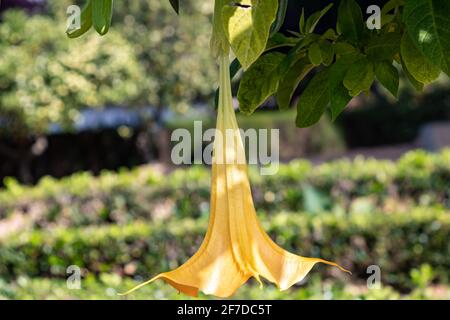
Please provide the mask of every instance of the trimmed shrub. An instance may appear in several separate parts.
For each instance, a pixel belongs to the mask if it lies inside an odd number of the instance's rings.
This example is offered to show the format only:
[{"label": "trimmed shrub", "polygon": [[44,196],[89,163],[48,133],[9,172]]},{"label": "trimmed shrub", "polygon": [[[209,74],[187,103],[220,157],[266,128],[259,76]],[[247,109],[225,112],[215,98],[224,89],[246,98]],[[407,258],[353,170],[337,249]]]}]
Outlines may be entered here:
[{"label": "trimmed shrub", "polygon": [[[281,211],[306,211],[310,213],[318,213],[322,211],[343,212],[372,212],[378,210],[386,212],[406,212],[413,206],[434,206],[450,208],[450,149],[437,154],[431,154],[420,151],[409,152],[397,162],[358,158],[354,160],[338,160],[313,167],[308,161],[297,160],[287,164],[281,164],[278,174],[274,176],[260,176],[255,168],[250,168],[250,173],[254,198],[257,209],[270,214]],[[126,224],[138,218],[197,217],[207,216],[209,212],[209,195],[210,173],[206,167],[196,166],[187,169],[177,169],[167,176],[149,167],[143,167],[116,173],[104,172],[97,178],[88,173],[81,173],[59,180],[48,177],[42,179],[36,187],[24,187],[11,178],[5,180],[6,188],[0,191],[0,220],[14,213],[33,214],[36,226],[43,228],[50,224],[58,224],[68,227],[97,224],[112,223]]]},{"label": "trimmed shrub", "polygon": [[[322,267],[321,268],[347,280],[367,279],[366,267],[375,264],[381,266],[383,283],[404,289],[413,288],[409,274],[410,270],[426,263],[431,265],[435,273],[435,280],[444,283],[448,282],[450,266],[450,248],[448,240],[450,236],[450,215],[448,211],[426,208],[419,208],[406,213],[384,214],[357,214],[343,215],[336,213],[313,215],[290,213],[282,213],[263,219],[263,225],[277,243],[293,252],[306,256],[320,256],[326,259],[336,260],[353,272],[353,279],[344,274],[336,273],[334,268]],[[65,277],[67,265],[77,265],[94,274],[114,272],[119,274],[138,275],[149,277],[159,272],[178,266],[192,255],[199,246],[206,230],[207,219],[186,219],[173,219],[169,222],[149,223],[139,221],[122,226],[118,225],[69,229],[60,227],[49,230],[36,230],[19,234],[0,244],[0,277],[7,279],[23,275],[30,277]]]}]

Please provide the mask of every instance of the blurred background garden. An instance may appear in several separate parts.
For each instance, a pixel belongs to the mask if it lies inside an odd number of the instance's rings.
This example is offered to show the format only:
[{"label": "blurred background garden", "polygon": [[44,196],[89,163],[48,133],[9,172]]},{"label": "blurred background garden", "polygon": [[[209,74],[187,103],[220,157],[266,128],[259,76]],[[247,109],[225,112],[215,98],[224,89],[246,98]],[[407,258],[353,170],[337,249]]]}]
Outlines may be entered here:
[{"label": "blurred background garden", "polygon": [[[210,23],[213,7],[212,1],[182,1],[180,17],[174,14],[168,1],[150,0],[116,1],[112,28],[104,38],[91,31],[79,39],[68,39],[65,33],[68,5],[84,1],[64,0],[1,0],[0,5],[0,299],[186,299],[161,280],[124,298],[116,295],[144,280],[183,263],[196,251],[205,233],[209,215],[210,170],[204,165],[176,167],[171,164],[171,132],[178,127],[193,130],[193,120],[202,120],[204,126],[213,127],[215,122],[214,95],[217,85],[217,67],[209,53]],[[395,100],[389,93],[374,85],[369,96],[363,95],[353,99],[350,107],[333,123],[326,114],[318,124],[306,129],[295,128],[295,110],[279,111],[271,98],[252,116],[237,115],[242,128],[280,128],[280,170],[275,176],[261,176],[256,167],[249,168],[255,204],[264,227],[278,244],[298,254],[334,260],[352,271],[351,276],[325,266],[317,266],[304,282],[282,293],[268,282],[263,290],[253,281],[237,291],[236,299],[450,299],[450,80],[443,75],[420,93],[401,80],[399,99]],[[325,1],[290,1],[284,32],[298,28],[298,12],[302,6],[310,14],[330,2]],[[81,289],[68,287],[68,266],[78,266],[81,272]],[[380,285],[370,286],[368,267],[375,265],[381,269]],[[319,26],[323,31],[336,22],[331,18]]]}]

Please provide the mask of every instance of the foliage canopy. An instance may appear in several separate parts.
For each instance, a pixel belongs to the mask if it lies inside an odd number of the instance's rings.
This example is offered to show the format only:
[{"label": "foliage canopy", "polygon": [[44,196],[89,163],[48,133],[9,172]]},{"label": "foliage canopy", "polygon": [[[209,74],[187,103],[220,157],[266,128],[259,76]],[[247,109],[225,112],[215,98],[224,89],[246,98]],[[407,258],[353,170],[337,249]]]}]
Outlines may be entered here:
[{"label": "foliage canopy", "polygon": [[[298,84],[311,72],[315,74],[297,104],[297,126],[306,127],[316,123],[329,106],[334,119],[343,111],[351,99],[363,92],[368,92],[376,78],[394,97],[398,94],[399,78],[398,66],[403,68],[413,86],[418,90],[438,77],[441,71],[450,75],[450,2],[437,0],[390,0],[380,10],[380,28],[369,28],[364,19],[363,12],[356,0],[340,0],[336,27],[321,34],[315,33],[315,27],[334,4],[329,5],[308,17],[301,11],[299,33],[292,32],[289,36],[278,32],[285,18],[287,0],[241,0],[232,2],[221,0],[216,0],[211,47],[214,55],[230,46],[244,72],[238,95],[241,111],[250,115],[270,96],[275,95],[281,107],[287,107]],[[101,18],[93,14],[93,20],[106,21],[111,12],[105,12]],[[288,47],[287,53],[272,52],[279,47]],[[178,13],[179,4],[177,0],[170,1]],[[113,0],[101,0],[111,5]],[[235,72],[239,69],[233,66]]]}]

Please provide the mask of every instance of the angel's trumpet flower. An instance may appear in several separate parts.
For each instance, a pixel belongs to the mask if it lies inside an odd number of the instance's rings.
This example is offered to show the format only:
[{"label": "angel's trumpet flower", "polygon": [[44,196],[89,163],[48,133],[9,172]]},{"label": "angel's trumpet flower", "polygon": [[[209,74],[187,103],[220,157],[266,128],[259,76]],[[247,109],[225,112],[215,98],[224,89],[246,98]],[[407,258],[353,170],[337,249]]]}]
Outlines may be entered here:
[{"label": "angel's trumpet flower", "polygon": [[197,296],[199,290],[220,297],[229,297],[252,276],[261,283],[260,276],[274,283],[283,291],[303,279],[316,263],[325,263],[347,271],[335,263],[321,259],[301,257],[284,250],[271,240],[258,222],[252,198],[245,160],[245,153],[240,135],[235,133],[239,132],[232,103],[228,56],[222,55],[220,59],[220,92],[212,171],[210,220],[206,236],[199,250],[185,263],[176,269],[159,275],[127,292],[127,294],[157,279],[162,279],[180,291],[191,296]]}]

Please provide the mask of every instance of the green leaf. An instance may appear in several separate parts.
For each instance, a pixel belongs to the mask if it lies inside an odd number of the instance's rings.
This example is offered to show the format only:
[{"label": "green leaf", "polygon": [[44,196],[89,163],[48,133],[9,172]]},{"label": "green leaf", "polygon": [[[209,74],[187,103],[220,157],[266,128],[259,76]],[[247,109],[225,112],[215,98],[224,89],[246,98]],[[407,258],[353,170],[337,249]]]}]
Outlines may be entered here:
[{"label": "green leaf", "polygon": [[79,37],[85,33],[91,28],[92,24],[92,1],[90,0],[88,2],[83,9],[81,13],[80,20],[81,22],[80,29],[75,30],[66,32],[69,38],[75,38]]},{"label": "green leaf", "polygon": [[281,33],[277,33],[270,37],[266,45],[265,51],[267,51],[278,48],[283,47],[290,47],[295,46],[296,43],[298,43],[299,39],[297,38],[285,36],[285,35]]},{"label": "green leaf", "polygon": [[400,48],[400,44],[401,36],[399,33],[393,32],[388,33],[384,33],[374,36],[369,42],[366,48],[366,52],[370,59],[375,60],[392,60],[395,54],[399,52]]},{"label": "green leaf", "polygon": [[323,59],[322,63],[326,66],[330,65],[333,61],[334,57],[334,49],[333,45],[329,42],[325,40],[324,40],[320,42],[319,45],[321,51],[322,61]]},{"label": "green leaf", "polygon": [[334,29],[328,28],[322,36],[323,39],[334,40],[338,37],[337,36],[336,33]]},{"label": "green leaf", "polygon": [[355,53],[357,52],[357,49],[355,47],[350,44],[346,42],[335,42],[334,45],[334,50],[337,55],[343,55]]},{"label": "green leaf", "polygon": [[334,49],[330,42],[326,41],[328,40],[319,39],[319,41],[311,44],[308,50],[308,55],[309,59],[313,65],[317,66],[323,63],[324,65],[328,66],[333,62],[334,56]]},{"label": "green leaf", "polygon": [[396,17],[397,16],[395,12],[393,14],[389,14],[389,12],[390,12],[402,5],[403,5],[403,0],[389,0],[383,7],[381,11],[381,26],[384,26],[389,23],[393,21]]},{"label": "green leaf", "polygon": [[356,96],[362,91],[369,90],[374,80],[374,71],[373,64],[365,57],[363,57],[354,62],[349,68],[345,76],[344,81],[344,85],[349,91],[351,96]]},{"label": "green leaf", "polygon": [[296,125],[299,127],[308,127],[318,122],[325,110],[330,100],[327,88],[328,82],[328,73],[326,69],[318,72],[308,84],[308,85],[300,97],[297,107],[297,112]]},{"label": "green leaf", "polygon": [[238,99],[241,112],[248,114],[252,113],[269,97],[277,91],[280,78],[279,66],[285,55],[277,52],[273,52],[264,55],[257,60],[244,74],[241,81],[238,92]]},{"label": "green leaf", "polygon": [[407,0],[405,4],[403,15],[403,19],[409,34],[417,47],[432,64],[438,66],[448,75],[450,75],[450,1],[446,0]]},{"label": "green leaf", "polygon": [[269,36],[271,26],[276,17],[278,6],[278,0],[238,0],[240,1],[229,2],[227,1],[222,10],[223,29],[234,53],[239,60],[244,70],[257,60],[260,55],[264,52]]},{"label": "green leaf", "polygon": [[333,3],[331,3],[323,9],[319,11],[314,13],[306,20],[306,24],[305,29],[306,33],[313,33],[315,29],[315,28],[322,17],[330,10],[333,5]]},{"label": "green leaf", "polygon": [[304,52],[305,48],[315,41],[319,39],[318,35],[312,34],[308,34],[302,39],[291,49],[283,60],[279,67],[280,71],[280,75],[283,76],[292,66],[295,63],[301,58],[304,56]]},{"label": "green leaf", "polygon": [[314,66],[312,65],[307,57],[304,57],[296,62],[289,70],[281,80],[279,84],[276,96],[277,98],[279,108],[283,110],[289,108],[291,100],[296,88],[308,73],[312,70]]},{"label": "green leaf", "polygon": [[222,16],[222,11],[224,7],[228,0],[215,0],[214,4],[213,25],[212,38],[211,36],[210,46],[211,52],[213,57],[218,58],[222,54],[229,54],[229,44],[227,39],[225,35],[224,26]]},{"label": "green leaf", "polygon": [[396,98],[398,94],[399,82],[399,74],[397,68],[394,67],[390,61],[377,61],[374,65],[375,73],[376,77],[381,84]]},{"label": "green leaf", "polygon": [[179,14],[179,0],[169,0],[172,7],[177,14]]},{"label": "green leaf", "polygon": [[339,59],[333,64],[329,67],[328,78],[328,88],[330,99],[330,106],[332,117],[333,122],[337,117],[345,108],[349,102],[352,98],[343,83],[345,77],[351,65],[360,58],[360,55],[354,54],[346,54]]},{"label": "green leaf", "polygon": [[309,59],[313,65],[317,66],[321,64],[323,60],[322,58],[321,49],[318,43],[317,42],[313,42],[315,43],[312,43],[310,47],[309,46],[308,55]]},{"label": "green leaf", "polygon": [[398,7],[402,4],[403,0],[389,0],[382,8],[381,14],[382,16],[387,14],[391,11]]},{"label": "green leaf", "polygon": [[281,28],[283,25],[285,18],[287,10],[288,0],[279,0],[279,4],[277,13],[275,21],[272,25],[271,27],[270,36],[271,37],[277,33]]},{"label": "green leaf", "polygon": [[393,14],[389,14],[385,15],[382,15],[381,18],[381,27],[383,27],[388,24],[392,22],[396,19],[397,15]]},{"label": "green leaf", "polygon": [[299,27],[300,33],[304,35],[306,34],[305,21],[305,17],[304,8],[302,8],[302,12],[300,18]]},{"label": "green leaf", "polygon": [[361,41],[364,35],[364,30],[365,26],[360,6],[359,6],[355,0],[342,0],[339,6],[338,11],[338,15],[337,28],[342,35],[348,40],[353,43],[357,44]]},{"label": "green leaf", "polygon": [[439,76],[440,72],[440,68],[432,65],[428,61],[423,55],[412,40],[407,31],[405,31],[401,41],[401,55],[404,62],[407,68],[409,73],[417,80],[422,83],[426,84],[431,82]]},{"label": "green leaf", "polygon": [[424,84],[416,80],[411,74],[408,70],[403,59],[401,59],[401,63],[403,71],[405,74],[410,83],[413,87],[415,90],[419,92],[423,90]]},{"label": "green leaf", "polygon": [[113,0],[92,0],[92,15],[93,25],[97,32],[101,35],[105,35],[108,31],[110,27],[112,18],[113,4]]}]

